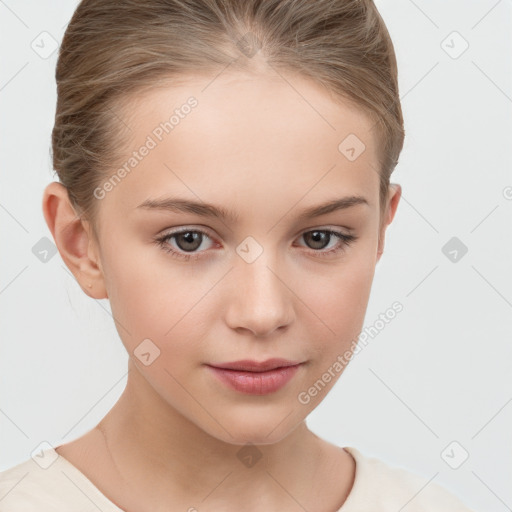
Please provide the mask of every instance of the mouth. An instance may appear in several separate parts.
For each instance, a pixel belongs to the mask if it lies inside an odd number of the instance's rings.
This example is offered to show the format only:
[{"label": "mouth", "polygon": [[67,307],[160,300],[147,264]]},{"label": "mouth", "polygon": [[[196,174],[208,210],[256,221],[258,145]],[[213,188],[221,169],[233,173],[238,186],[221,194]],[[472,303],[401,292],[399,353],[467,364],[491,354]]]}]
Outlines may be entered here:
[{"label": "mouth", "polygon": [[274,358],[261,362],[245,360],[226,363],[221,363],[213,365],[206,365],[219,380],[232,389],[239,392],[256,395],[263,395],[275,392],[284,387],[295,375],[303,363],[295,361]]},{"label": "mouth", "polygon": [[301,364],[301,361],[295,361],[279,358],[273,358],[260,362],[252,360],[242,360],[231,362],[210,364],[207,366],[211,366],[215,368],[230,370],[234,370],[250,372],[261,372],[294,366]]}]

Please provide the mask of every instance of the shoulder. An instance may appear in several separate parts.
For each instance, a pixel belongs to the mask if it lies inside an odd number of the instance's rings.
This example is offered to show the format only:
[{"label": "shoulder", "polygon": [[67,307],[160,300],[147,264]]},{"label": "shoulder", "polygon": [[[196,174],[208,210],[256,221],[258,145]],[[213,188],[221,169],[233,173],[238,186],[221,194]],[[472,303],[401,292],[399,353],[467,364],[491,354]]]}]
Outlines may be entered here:
[{"label": "shoulder", "polygon": [[35,454],[30,458],[12,467],[0,472],[0,512],[97,512],[98,508],[104,512],[119,511],[117,507],[112,508],[111,505],[93,484],[74,466],[68,461],[62,457],[52,448],[46,448]]},{"label": "shoulder", "polygon": [[401,510],[405,507],[408,512],[473,512],[461,500],[446,489],[433,481],[399,467],[389,465],[377,458],[366,456],[354,447],[345,447],[345,450],[353,456],[356,462],[356,473],[352,489],[347,499],[339,512],[365,511],[376,510],[383,512]]}]

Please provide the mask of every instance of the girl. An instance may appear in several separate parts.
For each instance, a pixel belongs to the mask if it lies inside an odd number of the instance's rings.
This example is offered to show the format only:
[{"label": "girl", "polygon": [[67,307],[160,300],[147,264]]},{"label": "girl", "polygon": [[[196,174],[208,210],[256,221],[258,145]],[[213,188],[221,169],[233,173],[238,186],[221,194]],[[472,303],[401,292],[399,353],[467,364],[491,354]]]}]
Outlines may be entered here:
[{"label": "girl", "polygon": [[353,447],[338,447],[316,436],[306,425],[306,417],[325,397],[352,358],[363,323],[376,264],[383,253],[386,228],[394,218],[402,188],[389,182],[403,145],[404,135],[393,44],[372,0],[83,0],[78,6],[63,38],[56,72],[58,101],[52,141],[54,166],[60,179],[44,189],[43,213],[61,256],[86,294],[95,299],[108,298],[118,333],[129,354],[128,384],[118,402],[96,427],[72,442],[42,449],[31,459],[1,473],[1,512],[101,510],[105,512],[269,510],[325,512],[396,511],[469,511],[460,500],[435,483],[365,455]]}]

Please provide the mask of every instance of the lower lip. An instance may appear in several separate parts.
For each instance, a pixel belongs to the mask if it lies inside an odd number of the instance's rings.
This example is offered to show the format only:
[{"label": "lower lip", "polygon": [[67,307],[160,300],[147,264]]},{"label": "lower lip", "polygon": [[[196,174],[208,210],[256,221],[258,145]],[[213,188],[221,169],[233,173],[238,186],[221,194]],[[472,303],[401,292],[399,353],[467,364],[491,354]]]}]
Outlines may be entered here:
[{"label": "lower lip", "polygon": [[292,366],[282,367],[262,372],[254,372],[224,369],[207,365],[214,373],[218,378],[233,389],[240,392],[257,395],[263,395],[275,392],[285,386],[288,381],[290,381],[297,371],[300,364]]}]

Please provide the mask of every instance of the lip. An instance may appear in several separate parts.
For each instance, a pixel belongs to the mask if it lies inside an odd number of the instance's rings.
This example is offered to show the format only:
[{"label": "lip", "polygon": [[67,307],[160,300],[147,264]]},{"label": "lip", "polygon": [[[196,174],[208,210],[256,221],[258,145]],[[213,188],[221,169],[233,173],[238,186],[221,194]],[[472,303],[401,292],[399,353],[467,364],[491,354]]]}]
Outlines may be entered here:
[{"label": "lip", "polygon": [[278,368],[299,365],[301,361],[294,361],[281,358],[272,358],[261,362],[250,360],[240,360],[231,362],[210,364],[208,366],[224,369],[257,372],[262,372]]},{"label": "lip", "polygon": [[302,363],[278,358],[274,358],[261,362],[247,360],[211,365],[206,365],[219,380],[236,391],[248,394],[263,395],[275,392],[284,387],[293,377],[297,372]]}]

